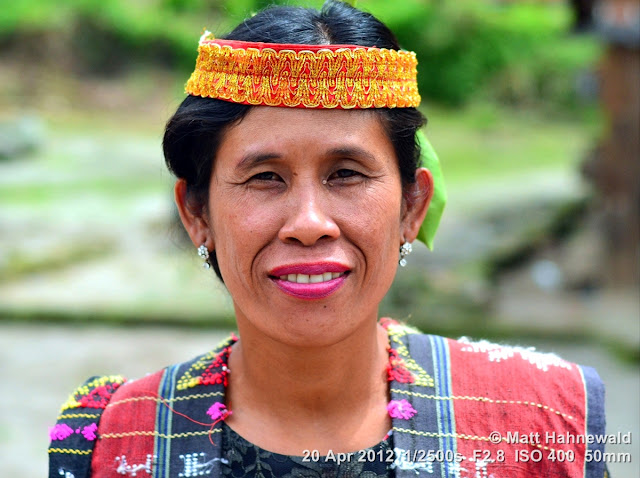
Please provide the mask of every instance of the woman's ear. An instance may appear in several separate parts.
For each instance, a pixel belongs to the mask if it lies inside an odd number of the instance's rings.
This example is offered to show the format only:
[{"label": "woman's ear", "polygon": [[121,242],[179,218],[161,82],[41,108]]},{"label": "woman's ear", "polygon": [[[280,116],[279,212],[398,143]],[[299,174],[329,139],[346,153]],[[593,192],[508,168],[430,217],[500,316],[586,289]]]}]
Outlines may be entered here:
[{"label": "woman's ear", "polygon": [[210,251],[214,249],[214,244],[207,218],[202,207],[196,209],[193,204],[190,204],[187,194],[187,182],[183,179],[178,179],[174,187],[174,197],[180,218],[187,232],[195,247],[198,247],[204,243]]},{"label": "woman's ear", "polygon": [[404,194],[405,208],[405,214],[402,223],[403,235],[405,240],[412,243],[416,238],[426,215],[433,193],[434,184],[431,172],[425,168],[417,168],[415,175],[416,181],[410,187],[408,192]]}]

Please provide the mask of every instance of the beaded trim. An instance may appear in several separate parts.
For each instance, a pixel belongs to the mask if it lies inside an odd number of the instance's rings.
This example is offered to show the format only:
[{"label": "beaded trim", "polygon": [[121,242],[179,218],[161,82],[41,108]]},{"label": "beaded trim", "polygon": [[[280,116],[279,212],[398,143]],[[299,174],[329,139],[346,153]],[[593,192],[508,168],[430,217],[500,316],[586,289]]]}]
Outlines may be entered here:
[{"label": "beaded trim", "polygon": [[119,375],[108,376],[95,377],[76,389],[68,399],[62,406],[62,411],[78,408],[86,408],[105,409],[111,397],[120,386],[128,381],[127,379]]},{"label": "beaded trim", "polygon": [[417,86],[417,61],[415,53],[411,52],[349,45],[287,45],[210,39],[210,32],[205,32],[200,41],[196,67],[186,85],[185,91],[190,95],[220,99],[242,104],[310,108],[328,108],[332,109],[417,107],[421,100]]}]

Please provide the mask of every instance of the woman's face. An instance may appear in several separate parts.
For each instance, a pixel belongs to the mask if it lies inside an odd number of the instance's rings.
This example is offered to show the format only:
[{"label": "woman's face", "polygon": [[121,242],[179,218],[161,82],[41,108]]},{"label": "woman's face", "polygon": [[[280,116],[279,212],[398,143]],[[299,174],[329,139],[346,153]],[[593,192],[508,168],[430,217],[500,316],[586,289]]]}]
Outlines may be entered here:
[{"label": "woman's face", "polygon": [[411,241],[418,232],[403,201],[400,175],[394,150],[376,114],[370,111],[314,110],[265,107],[254,107],[241,122],[226,131],[216,157],[210,184],[208,212],[205,218],[207,246],[216,252],[222,276],[233,300],[240,333],[254,331],[291,345],[327,345],[340,341],[377,320],[378,305],[391,285],[398,264],[398,250],[405,236]]}]

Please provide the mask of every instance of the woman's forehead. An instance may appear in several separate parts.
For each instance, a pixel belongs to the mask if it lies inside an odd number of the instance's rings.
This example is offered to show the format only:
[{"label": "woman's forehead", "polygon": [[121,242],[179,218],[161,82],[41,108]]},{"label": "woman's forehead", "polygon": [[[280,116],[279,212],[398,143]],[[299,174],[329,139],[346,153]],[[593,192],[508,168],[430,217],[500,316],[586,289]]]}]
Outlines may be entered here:
[{"label": "woman's forehead", "polygon": [[394,155],[393,147],[388,137],[378,114],[368,110],[317,110],[271,107],[255,107],[238,123],[230,128],[224,135],[216,161],[230,160],[235,168],[249,167],[271,159],[312,155],[319,157],[350,156],[366,159],[372,159]]},{"label": "woman's forehead", "polygon": [[272,138],[276,140],[290,138],[313,138],[318,142],[329,144],[347,139],[355,141],[367,139],[379,134],[386,135],[379,115],[371,110],[306,109],[300,108],[289,108],[262,106],[252,108],[242,120],[228,130],[228,135],[234,137],[244,136],[248,145],[258,139]]}]

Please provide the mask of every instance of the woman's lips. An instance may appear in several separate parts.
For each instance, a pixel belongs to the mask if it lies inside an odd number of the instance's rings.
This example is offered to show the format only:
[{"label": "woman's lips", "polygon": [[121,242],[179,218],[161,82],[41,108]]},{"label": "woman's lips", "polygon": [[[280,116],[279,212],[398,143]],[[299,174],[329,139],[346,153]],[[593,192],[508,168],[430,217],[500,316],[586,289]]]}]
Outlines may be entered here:
[{"label": "woman's lips", "polygon": [[285,281],[301,284],[316,283],[328,282],[333,279],[336,279],[345,274],[344,272],[327,272],[320,274],[294,274],[282,275],[278,278]]},{"label": "woman's lips", "polygon": [[349,271],[348,267],[338,263],[322,262],[324,263],[297,264],[282,266],[273,269],[270,274],[270,278],[281,290],[289,295],[299,298],[309,300],[325,298],[335,292],[342,286],[348,275]]}]

